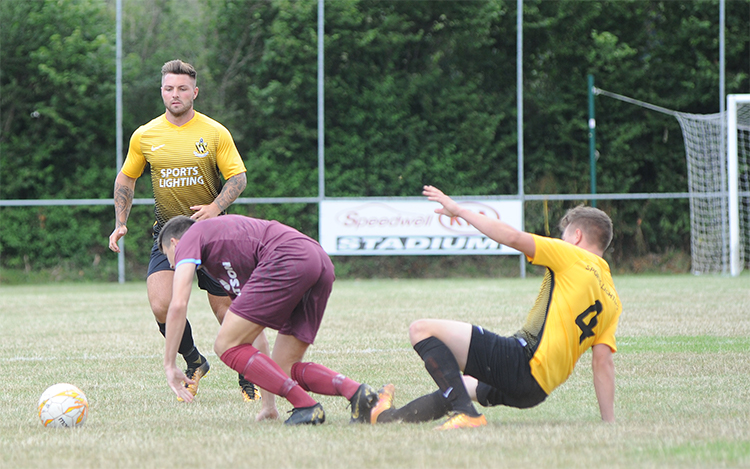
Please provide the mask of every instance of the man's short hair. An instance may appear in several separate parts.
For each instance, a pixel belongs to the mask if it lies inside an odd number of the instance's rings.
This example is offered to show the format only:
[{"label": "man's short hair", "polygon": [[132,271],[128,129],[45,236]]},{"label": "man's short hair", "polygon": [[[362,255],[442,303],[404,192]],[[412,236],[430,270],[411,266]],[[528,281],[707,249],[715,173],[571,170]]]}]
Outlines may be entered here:
[{"label": "man's short hair", "polygon": [[613,226],[610,217],[604,212],[594,207],[580,205],[573,208],[569,209],[560,221],[559,226],[562,233],[567,227],[572,225],[576,228],[581,229],[585,234],[589,242],[596,243],[603,252],[608,248],[612,240],[613,234]]},{"label": "man's short hair", "polygon": [[168,74],[187,75],[197,81],[197,73],[194,67],[190,64],[181,60],[177,59],[166,62],[163,66],[161,72],[162,78]]},{"label": "man's short hair", "polygon": [[164,242],[174,238],[179,240],[184,234],[196,221],[186,216],[180,215],[169,220],[162,228],[157,237],[157,246],[162,253],[164,252],[163,245]]}]

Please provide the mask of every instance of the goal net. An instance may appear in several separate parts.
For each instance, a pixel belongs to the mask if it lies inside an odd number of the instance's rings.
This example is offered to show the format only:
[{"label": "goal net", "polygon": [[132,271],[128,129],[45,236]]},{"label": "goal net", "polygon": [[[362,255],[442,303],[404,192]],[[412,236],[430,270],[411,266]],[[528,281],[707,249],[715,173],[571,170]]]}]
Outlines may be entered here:
[{"label": "goal net", "polygon": [[674,116],[681,126],[686,154],[690,203],[692,272],[696,274],[719,273],[737,275],[749,264],[745,254],[750,247],[750,95],[729,95],[727,112],[723,117],[721,113],[702,115],[685,113],[674,111],[596,88],[595,93],[607,96]]},{"label": "goal net", "polygon": [[726,195],[727,170],[724,131],[720,114],[706,115],[687,114],[675,112],[675,116],[679,122],[682,130],[687,162],[688,190],[690,195],[691,249],[692,271],[696,274],[718,272],[727,273],[729,257],[728,205]]}]

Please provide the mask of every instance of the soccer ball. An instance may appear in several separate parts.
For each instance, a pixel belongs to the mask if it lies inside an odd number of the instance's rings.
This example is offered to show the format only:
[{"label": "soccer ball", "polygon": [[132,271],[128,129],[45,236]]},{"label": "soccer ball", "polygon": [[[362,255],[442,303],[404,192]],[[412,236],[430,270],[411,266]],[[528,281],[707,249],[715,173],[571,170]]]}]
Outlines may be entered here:
[{"label": "soccer ball", "polygon": [[82,391],[74,385],[65,383],[58,383],[47,388],[41,396],[38,405],[38,412],[42,425],[46,427],[56,427],[61,428],[80,426],[85,422],[88,412],[88,402]]}]

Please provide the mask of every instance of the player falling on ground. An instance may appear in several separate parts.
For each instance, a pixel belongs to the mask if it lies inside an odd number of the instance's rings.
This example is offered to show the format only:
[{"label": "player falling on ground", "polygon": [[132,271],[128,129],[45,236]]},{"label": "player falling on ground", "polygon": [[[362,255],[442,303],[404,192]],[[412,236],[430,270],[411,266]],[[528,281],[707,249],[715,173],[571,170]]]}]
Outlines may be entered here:
[{"label": "player falling on ground", "polygon": [[539,295],[522,328],[511,337],[502,337],[475,325],[449,320],[422,319],[411,324],[409,330],[410,341],[440,390],[416,399],[401,408],[393,407],[394,387],[391,383],[380,390],[378,403],[371,413],[372,424],[397,421],[424,422],[452,414],[438,429],[449,429],[487,425],[487,420],[473,407],[472,398],[484,406],[502,405],[526,409],[538,404],[569,377],[581,355],[591,347],[594,386],[602,420],[614,422],[614,401],[615,387],[613,354],[616,350],[615,333],[621,311],[621,304],[612,280],[609,266],[602,256],[612,239],[612,225],[609,217],[597,208],[580,206],[569,210],[560,222],[562,240],[543,237],[517,230],[505,223],[468,210],[432,186],[425,186],[422,194],[442,205],[435,212],[450,217],[461,217],[491,239],[520,251],[533,263],[547,268]]},{"label": "player falling on ground", "polygon": [[[109,246],[112,251],[119,252],[118,240],[127,234],[127,222],[132,206],[135,183],[149,164],[155,201],[154,239],[147,275],[147,286],[149,302],[160,331],[164,335],[167,308],[170,302],[173,273],[166,258],[158,249],[156,238],[163,225],[174,216],[185,215],[200,220],[219,216],[246,188],[246,169],[229,131],[219,123],[194,110],[194,100],[198,96],[197,73],[191,64],[173,59],[162,66],[161,96],[165,107],[165,113],[137,129],[132,135],[126,160],[115,181],[114,194],[116,226],[109,239]],[[195,395],[199,381],[209,370],[209,364],[194,345],[190,323],[186,322],[179,349],[187,364],[186,372],[196,383],[188,388]],[[199,272],[198,279],[200,288],[207,291],[209,302],[220,323],[231,300],[221,285]],[[253,384],[240,377],[241,392],[246,400],[257,400],[259,395]],[[268,352],[265,335],[260,335],[258,347]],[[274,403],[272,395],[264,403],[270,413]],[[222,189],[221,175],[227,180]]]},{"label": "player falling on ground", "polygon": [[[306,350],[313,342],[321,323],[334,280],[334,267],[329,257],[317,242],[296,230],[280,223],[234,215],[228,215],[198,222],[182,216],[173,218],[163,228],[157,241],[160,249],[175,268],[172,297],[167,314],[167,329],[164,367],[169,385],[180,398],[191,402],[192,396],[183,385],[192,382],[175,364],[180,338],[174,331],[184,327],[192,280],[196,270],[203,270],[226,287],[234,300],[226,313],[215,341],[214,350],[224,363],[263,389],[288,399],[295,408],[285,424],[319,424],[325,421],[325,410],[306,391],[327,395],[345,396],[351,403],[351,422],[369,423],[372,406],[377,402],[377,392],[367,384],[361,384],[317,363],[302,362]],[[252,341],[267,327],[278,331],[271,357],[255,348]]]}]

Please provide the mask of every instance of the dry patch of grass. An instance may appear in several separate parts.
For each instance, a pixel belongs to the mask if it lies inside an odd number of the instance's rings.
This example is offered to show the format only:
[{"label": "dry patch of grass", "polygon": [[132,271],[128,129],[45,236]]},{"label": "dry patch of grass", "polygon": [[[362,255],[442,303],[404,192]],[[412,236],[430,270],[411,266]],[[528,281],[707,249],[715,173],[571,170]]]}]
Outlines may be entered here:
[{"label": "dry patch of grass", "polygon": [[[625,308],[618,331],[616,425],[601,424],[591,381],[590,354],[584,355],[572,377],[540,406],[526,410],[503,408],[484,409],[490,425],[481,429],[445,433],[433,431],[434,424],[411,425],[351,426],[344,398],[321,397],[327,413],[327,424],[312,428],[286,428],[278,422],[253,422],[258,405],[241,402],[235,374],[210,353],[217,327],[202,292],[195,290],[189,313],[198,345],[212,360],[212,373],[202,382],[198,400],[192,406],[176,402],[162,375],[163,343],[146,302],[145,285],[79,284],[0,287],[0,358],[5,376],[0,403],[0,449],[4,467],[246,467],[520,467],[563,467],[604,465],[611,467],[747,467],[750,463],[750,278],[679,276],[629,276],[615,279]],[[408,323],[422,317],[445,317],[476,323],[500,333],[510,333],[520,326],[535,297],[540,278],[484,280],[400,280],[342,281],[336,284],[320,334],[306,357],[374,386],[395,382],[397,405],[434,389],[434,385],[407,341]],[[82,388],[90,400],[90,418],[82,428],[62,432],[41,427],[36,416],[36,401],[46,386],[65,380]],[[285,400],[278,401],[281,412],[291,409]]]}]

